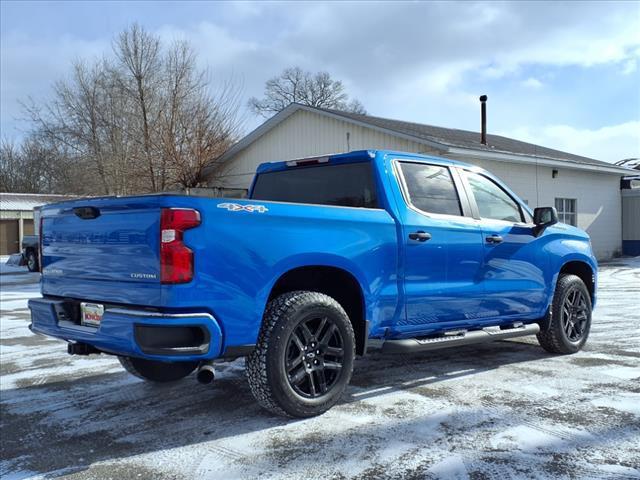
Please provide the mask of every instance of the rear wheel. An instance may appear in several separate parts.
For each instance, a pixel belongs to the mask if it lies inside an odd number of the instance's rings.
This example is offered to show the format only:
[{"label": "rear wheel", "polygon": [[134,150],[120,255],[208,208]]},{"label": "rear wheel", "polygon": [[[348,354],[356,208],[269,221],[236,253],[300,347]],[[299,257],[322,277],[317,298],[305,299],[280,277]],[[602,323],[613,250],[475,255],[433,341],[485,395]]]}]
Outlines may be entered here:
[{"label": "rear wheel", "polygon": [[121,364],[127,372],[139,378],[154,382],[162,383],[176,381],[186,377],[194,371],[198,365],[198,362],[162,362],[130,357],[119,356],[118,358]]},{"label": "rear wheel", "polygon": [[27,251],[26,262],[29,271],[31,272],[35,272],[39,270],[38,260],[37,256],[35,252],[31,250]]},{"label": "rear wheel", "polygon": [[541,329],[537,336],[540,345],[546,350],[553,353],[569,354],[578,352],[586,342],[590,331],[592,312],[591,298],[587,288],[584,283],[578,276],[564,274],[559,277],[554,295],[553,301],[548,313],[541,325]]},{"label": "rear wheel", "polygon": [[339,401],[351,378],[355,353],[355,338],[351,323],[343,308],[332,297],[316,292],[298,291],[284,294],[270,302],[265,313],[263,326],[255,350],[246,360],[247,376],[252,393],[261,406],[276,414],[297,417],[310,417],[323,413]]}]

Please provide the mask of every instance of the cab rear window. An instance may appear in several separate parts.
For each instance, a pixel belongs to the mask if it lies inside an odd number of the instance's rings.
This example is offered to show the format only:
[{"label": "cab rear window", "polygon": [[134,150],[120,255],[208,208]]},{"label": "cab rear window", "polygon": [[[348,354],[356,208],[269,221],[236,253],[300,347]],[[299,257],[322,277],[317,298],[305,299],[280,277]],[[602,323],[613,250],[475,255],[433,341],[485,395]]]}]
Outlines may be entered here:
[{"label": "cab rear window", "polygon": [[281,171],[267,172],[258,175],[252,193],[251,199],[261,200],[311,204],[369,208],[379,208],[371,162],[360,162],[344,164],[328,164],[310,167],[298,167]]}]

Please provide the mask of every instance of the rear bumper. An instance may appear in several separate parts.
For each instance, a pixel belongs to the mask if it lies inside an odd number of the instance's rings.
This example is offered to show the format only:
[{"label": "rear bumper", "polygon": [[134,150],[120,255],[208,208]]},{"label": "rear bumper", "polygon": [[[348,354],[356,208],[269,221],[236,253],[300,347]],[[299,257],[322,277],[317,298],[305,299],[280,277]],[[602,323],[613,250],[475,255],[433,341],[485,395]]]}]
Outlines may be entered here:
[{"label": "rear bumper", "polygon": [[106,308],[99,328],[79,325],[61,316],[63,300],[40,298],[29,300],[32,322],[30,328],[33,332],[65,340],[89,344],[102,351],[113,354],[168,361],[209,360],[220,356],[222,349],[222,334],[220,326],[214,317],[207,313],[192,313],[172,314],[117,308]]}]

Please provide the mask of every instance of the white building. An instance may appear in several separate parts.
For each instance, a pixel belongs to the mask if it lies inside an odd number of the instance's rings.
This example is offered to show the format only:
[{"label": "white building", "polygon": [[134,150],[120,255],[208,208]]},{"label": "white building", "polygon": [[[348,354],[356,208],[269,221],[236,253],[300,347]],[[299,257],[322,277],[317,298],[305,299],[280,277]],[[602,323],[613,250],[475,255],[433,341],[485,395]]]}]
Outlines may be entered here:
[{"label": "white building", "polygon": [[233,193],[246,191],[249,187],[257,166],[262,163],[366,149],[387,149],[436,155],[478,165],[497,175],[531,206],[556,206],[562,221],[579,226],[590,234],[596,255],[602,260],[621,253],[622,237],[622,219],[620,179],[631,170],[604,162],[495,135],[487,135],[487,145],[480,143],[480,133],[426,125],[292,104],[245,137],[219,158],[215,168],[209,170],[209,185]]}]

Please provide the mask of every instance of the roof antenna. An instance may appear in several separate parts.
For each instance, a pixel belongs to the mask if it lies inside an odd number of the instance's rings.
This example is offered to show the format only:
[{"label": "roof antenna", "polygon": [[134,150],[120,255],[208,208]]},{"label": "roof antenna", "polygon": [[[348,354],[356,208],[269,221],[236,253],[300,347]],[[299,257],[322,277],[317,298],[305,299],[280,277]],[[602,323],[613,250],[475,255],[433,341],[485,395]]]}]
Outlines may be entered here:
[{"label": "roof antenna", "polygon": [[481,104],[481,138],[480,143],[487,146],[487,142],[486,133],[487,133],[486,126],[486,102],[488,98],[487,95],[483,95],[479,97]]}]

